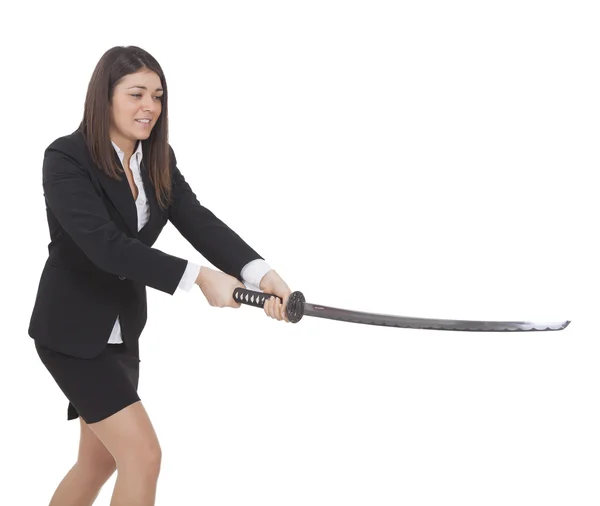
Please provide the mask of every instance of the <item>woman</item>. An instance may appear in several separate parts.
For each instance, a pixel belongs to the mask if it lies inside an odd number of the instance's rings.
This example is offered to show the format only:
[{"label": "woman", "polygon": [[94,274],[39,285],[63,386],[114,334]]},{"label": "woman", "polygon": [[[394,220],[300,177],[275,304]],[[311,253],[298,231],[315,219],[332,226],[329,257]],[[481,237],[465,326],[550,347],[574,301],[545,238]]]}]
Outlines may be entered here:
[{"label": "woman", "polygon": [[[50,233],[49,256],[42,273],[29,328],[40,358],[69,401],[67,419],[80,418],[81,436],[77,462],[62,481],[51,500],[50,506],[91,505],[104,484],[117,468],[118,473],[111,505],[153,505],[161,458],[160,444],[137,392],[139,361],[138,339],[146,323],[146,285],[172,295],[177,288],[188,291],[196,283],[212,306],[237,308],[241,305],[231,297],[235,287],[248,287],[274,294],[263,307],[268,317],[289,322],[284,310],[291,290],[259,254],[200,203],[176,165],[175,154],[168,142],[167,85],[160,65],[151,55],[136,46],[110,48],[102,57],[94,70],[87,92],[83,120],[76,131],[51,143],[44,153],[43,184]],[[201,266],[151,247],[168,221],[220,271]]]}]

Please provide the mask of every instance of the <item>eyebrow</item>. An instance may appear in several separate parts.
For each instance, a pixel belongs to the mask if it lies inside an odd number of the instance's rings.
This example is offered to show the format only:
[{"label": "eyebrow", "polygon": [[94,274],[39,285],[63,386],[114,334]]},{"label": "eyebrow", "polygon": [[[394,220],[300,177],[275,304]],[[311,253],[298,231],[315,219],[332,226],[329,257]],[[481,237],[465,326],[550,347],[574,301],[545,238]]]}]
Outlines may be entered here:
[{"label": "eyebrow", "polygon": [[[126,89],[139,88],[146,90],[147,90],[147,87],[143,86],[136,85],[128,88]],[[162,93],[163,89],[162,88],[158,88],[154,91],[161,91]]]}]

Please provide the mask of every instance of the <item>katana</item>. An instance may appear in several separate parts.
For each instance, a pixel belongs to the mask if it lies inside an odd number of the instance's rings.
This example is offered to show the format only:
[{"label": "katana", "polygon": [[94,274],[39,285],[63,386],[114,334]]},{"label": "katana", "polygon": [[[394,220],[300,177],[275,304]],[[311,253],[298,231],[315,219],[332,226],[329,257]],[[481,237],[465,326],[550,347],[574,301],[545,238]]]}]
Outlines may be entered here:
[{"label": "katana", "polygon": [[[569,325],[570,320],[553,322],[541,321],[487,321],[465,320],[437,319],[400,316],[354,311],[314,304],[306,302],[303,293],[296,291],[291,293],[286,306],[286,311],[289,322],[298,323],[304,315],[309,316],[356,323],[415,329],[467,331],[483,332],[550,331],[562,330]],[[243,288],[235,288],[233,294],[234,300],[242,304],[263,308],[266,301],[273,296],[280,298],[272,294],[254,291]]]}]

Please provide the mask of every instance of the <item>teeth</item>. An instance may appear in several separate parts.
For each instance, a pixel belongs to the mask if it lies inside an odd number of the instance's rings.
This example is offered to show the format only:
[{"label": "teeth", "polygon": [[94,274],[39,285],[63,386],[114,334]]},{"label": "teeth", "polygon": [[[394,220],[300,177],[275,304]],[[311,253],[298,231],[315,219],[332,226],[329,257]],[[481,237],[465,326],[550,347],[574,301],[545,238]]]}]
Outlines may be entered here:
[{"label": "teeth", "polygon": [[136,120],[136,121],[145,123],[149,123],[151,121],[149,120]]}]

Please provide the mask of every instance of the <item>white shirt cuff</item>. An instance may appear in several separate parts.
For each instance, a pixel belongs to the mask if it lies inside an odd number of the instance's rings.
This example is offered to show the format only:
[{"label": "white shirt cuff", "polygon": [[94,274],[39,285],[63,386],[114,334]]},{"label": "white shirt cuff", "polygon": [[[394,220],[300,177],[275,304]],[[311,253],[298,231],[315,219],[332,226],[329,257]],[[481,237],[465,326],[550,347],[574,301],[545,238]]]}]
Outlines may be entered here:
[{"label": "white shirt cuff", "polygon": [[179,289],[189,292],[195,283],[200,271],[201,266],[188,261],[186,268],[178,286]]},{"label": "white shirt cuff", "polygon": [[267,262],[262,259],[256,259],[251,261],[242,268],[241,276],[247,288],[251,290],[262,292],[259,286],[263,276],[272,269]]}]

